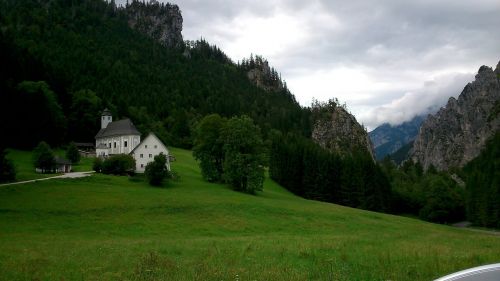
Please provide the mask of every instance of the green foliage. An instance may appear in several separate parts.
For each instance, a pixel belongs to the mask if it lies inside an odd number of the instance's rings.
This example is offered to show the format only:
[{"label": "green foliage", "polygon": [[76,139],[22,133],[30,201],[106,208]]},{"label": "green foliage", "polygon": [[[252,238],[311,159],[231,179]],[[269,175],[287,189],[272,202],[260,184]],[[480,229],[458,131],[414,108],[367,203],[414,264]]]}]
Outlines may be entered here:
[{"label": "green foliage", "polygon": [[341,157],[322,148],[308,139],[292,135],[278,137],[273,142],[270,154],[269,172],[271,177],[290,191],[306,198],[330,202],[365,209],[381,211],[386,211],[390,210],[391,188],[390,183],[381,169],[376,165],[368,154],[362,153],[354,153],[348,156]]},{"label": "green foliage", "polygon": [[425,220],[442,223],[446,223],[459,221],[464,218],[464,190],[457,186],[453,179],[445,175],[441,175],[430,173],[428,173],[422,182],[424,196],[425,198],[422,207],[419,212],[419,217]]},{"label": "green foliage", "polygon": [[224,143],[221,137],[223,128],[226,126],[227,120],[221,117],[217,114],[212,114],[204,117],[196,126],[194,134],[194,140],[193,155],[199,162],[202,174],[205,179],[210,182],[222,181],[223,171],[224,154],[223,145]]},{"label": "green foliage", "polygon": [[466,208],[468,220],[474,224],[480,226],[500,228],[500,132],[497,132],[487,143],[485,147],[478,157],[467,164],[464,168],[464,172],[466,176],[466,190],[467,195]]},{"label": "green foliage", "polygon": [[424,220],[441,223],[450,223],[462,220],[464,219],[465,197],[464,190],[451,177],[447,172],[439,172],[431,166],[425,173],[421,164],[414,162],[410,159],[404,162],[402,166],[397,168],[387,159],[382,162],[382,169],[388,175],[393,189],[392,204],[392,211],[393,213],[417,216]]},{"label": "green foliage", "polygon": [[117,154],[105,159],[102,164],[102,173],[107,174],[121,175],[130,174],[134,172],[135,168],[135,161],[131,155],[121,154]]},{"label": "green foliage", "polygon": [[166,166],[167,162],[167,160],[166,156],[162,153],[160,153],[160,154],[154,157],[154,161],[151,162],[146,165],[145,171],[145,175],[148,180],[149,184],[155,186],[161,186],[163,182],[163,181],[168,175],[168,171]]},{"label": "green foliage", "polygon": [[[172,148],[170,152],[178,158],[171,166],[179,173],[180,180],[168,182],[172,188],[149,188],[147,181],[132,181],[128,178],[97,174],[76,180],[50,180],[0,188],[0,230],[0,272],[3,280],[177,280],[181,281],[192,280],[216,281],[225,280],[262,280],[285,281],[312,280],[383,280],[416,281],[433,280],[441,276],[466,268],[498,262],[500,258],[500,238],[496,235],[475,231],[445,227],[408,218],[371,212],[299,198],[266,177],[263,192],[254,197],[230,190],[223,184],[209,183],[203,179],[190,151]],[[9,151],[9,157],[21,155],[19,151]]]},{"label": "green foliage", "polygon": [[92,168],[94,171],[99,173],[102,172],[103,165],[103,161],[100,157],[96,157],[93,162]]},{"label": "green foliage", "polygon": [[39,141],[46,140],[53,145],[61,144],[64,138],[66,130],[66,121],[62,109],[57,100],[55,94],[45,81],[22,81],[16,88],[16,92],[8,109],[7,112],[12,112],[12,116],[8,119],[11,126],[13,138],[20,140],[17,146],[29,148],[34,147]]},{"label": "green foliage", "polygon": [[260,129],[249,116],[234,117],[228,120],[219,116],[218,114],[213,114],[205,117],[197,124],[194,135],[195,135],[193,156],[198,160],[204,179],[212,182],[223,181],[227,182],[236,190],[253,194],[262,190],[264,176],[265,148],[261,135]]},{"label": "green foliage", "polygon": [[41,169],[42,173],[53,172],[54,172],[56,163],[55,160],[55,156],[49,145],[46,142],[42,141],[37,146],[34,150],[33,153],[33,157],[34,167],[37,168]]},{"label": "green foliage", "polygon": [[264,178],[264,146],[259,127],[255,125],[252,119],[246,115],[239,117],[234,117],[228,120],[226,125],[223,130],[222,138],[224,142],[223,148],[224,154],[224,162],[223,164],[225,180],[236,190],[253,194],[257,191],[262,191]]},{"label": "green foliage", "polygon": [[[11,147],[32,147],[42,139],[46,139],[51,145],[63,143],[68,140],[91,141],[98,130],[98,116],[104,106],[111,108],[117,118],[130,117],[140,130],[154,132],[165,142],[175,146],[192,147],[191,127],[203,116],[214,112],[226,117],[245,114],[253,118],[265,133],[273,128],[286,132],[293,131],[306,135],[310,134],[309,111],[302,108],[287,89],[267,92],[255,86],[247,77],[247,70],[234,63],[218,48],[202,40],[191,42],[184,48],[169,49],[145,35],[129,28],[127,11],[121,8],[115,9],[112,3],[100,0],[74,1],[56,0],[47,5],[42,1],[8,1],[0,1],[1,20],[0,49],[6,50],[0,54],[3,70],[0,79],[0,90],[3,94],[0,113],[2,120],[22,112],[27,120],[16,119],[0,124],[0,130],[8,132],[20,131],[39,132],[41,136],[36,138],[16,134],[8,140]],[[48,112],[57,112],[53,106],[43,110],[37,98],[22,92],[30,102],[22,102],[16,84],[26,80],[33,81],[45,81],[55,94],[55,98],[70,123],[68,135],[64,137],[64,124],[59,124],[60,118],[50,119],[46,118]],[[51,122],[50,126],[39,126],[42,121]],[[146,5],[149,10],[155,5]]]},{"label": "green foliage", "polygon": [[14,165],[12,161],[6,157],[7,155],[7,151],[3,148],[0,147],[0,182],[5,182],[14,181],[16,178],[16,171]]},{"label": "green foliage", "polygon": [[73,139],[81,142],[94,140],[94,136],[100,128],[100,114],[103,108],[103,105],[101,100],[96,93],[88,89],[86,89],[77,91],[71,95],[71,102],[68,119],[71,126],[69,126],[69,133]]},{"label": "green foliage", "polygon": [[74,142],[71,142],[68,146],[66,152],[66,158],[67,158],[74,164],[78,163],[80,160],[81,156]]}]

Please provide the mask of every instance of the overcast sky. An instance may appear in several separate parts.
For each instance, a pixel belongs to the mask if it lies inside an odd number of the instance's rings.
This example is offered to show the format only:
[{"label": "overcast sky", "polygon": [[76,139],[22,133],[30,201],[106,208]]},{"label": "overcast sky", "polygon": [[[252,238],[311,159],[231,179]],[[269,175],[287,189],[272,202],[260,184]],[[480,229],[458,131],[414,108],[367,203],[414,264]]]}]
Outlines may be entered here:
[{"label": "overcast sky", "polygon": [[282,75],[292,92],[303,106],[309,106],[313,98],[322,101],[335,97],[344,102],[360,122],[371,129],[385,122],[396,124],[410,119],[417,114],[426,113],[445,104],[450,96],[458,96],[465,85],[470,82],[481,65],[496,66],[500,58],[500,0],[428,0],[412,1],[390,0],[309,0],[212,0],[178,0],[172,2],[179,5],[184,18],[183,31],[184,39],[194,40],[202,37],[219,47],[236,62],[252,53],[264,56]]}]

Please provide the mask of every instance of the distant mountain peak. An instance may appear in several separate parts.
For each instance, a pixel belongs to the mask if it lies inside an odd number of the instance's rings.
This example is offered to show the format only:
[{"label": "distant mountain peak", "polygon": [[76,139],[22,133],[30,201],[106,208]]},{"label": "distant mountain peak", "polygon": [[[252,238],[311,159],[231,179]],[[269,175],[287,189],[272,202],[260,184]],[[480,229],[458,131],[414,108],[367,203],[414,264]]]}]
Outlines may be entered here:
[{"label": "distant mountain peak", "polygon": [[419,131],[421,125],[425,118],[423,115],[417,115],[410,120],[397,125],[392,125],[388,123],[385,123],[378,127],[373,131],[369,132],[369,136],[373,144],[376,157],[379,161],[386,156],[395,152],[415,139]]}]

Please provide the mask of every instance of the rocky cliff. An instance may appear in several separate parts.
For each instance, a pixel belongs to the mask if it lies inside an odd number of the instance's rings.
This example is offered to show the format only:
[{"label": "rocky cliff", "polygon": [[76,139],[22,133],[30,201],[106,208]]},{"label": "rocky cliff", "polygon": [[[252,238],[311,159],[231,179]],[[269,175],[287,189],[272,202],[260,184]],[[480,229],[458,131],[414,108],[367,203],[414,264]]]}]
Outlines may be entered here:
[{"label": "rocky cliff", "polygon": [[322,147],[342,155],[351,154],[357,151],[366,151],[374,158],[373,148],[367,133],[364,127],[359,124],[353,115],[348,112],[345,107],[338,104],[338,101],[331,100],[327,103],[320,103],[316,102],[312,107],[312,119],[313,123],[312,132],[312,139]]},{"label": "rocky cliff", "polygon": [[248,79],[252,82],[258,87],[267,91],[278,91],[286,89],[286,83],[282,81],[280,76],[274,68],[270,67],[268,61],[260,56],[256,56],[254,60],[253,55],[247,60],[243,60],[240,66],[247,72]]},{"label": "rocky cliff", "polygon": [[468,84],[457,99],[451,97],[446,106],[442,108],[434,115],[430,115],[422,125],[419,134],[416,139],[411,154],[414,161],[419,161],[427,169],[431,164],[440,170],[446,170],[453,167],[461,167],[469,161],[476,157],[484,146],[487,139],[500,129],[500,117],[498,108],[500,103],[500,61],[495,70],[484,65],[480,68],[473,82]]},{"label": "rocky cliff", "polygon": [[158,3],[160,2],[153,0],[147,3],[137,1],[133,1],[124,8],[128,17],[128,22],[130,27],[139,31],[140,32],[145,34],[156,40],[166,47],[179,47],[183,45],[182,29],[183,19],[178,5]]}]

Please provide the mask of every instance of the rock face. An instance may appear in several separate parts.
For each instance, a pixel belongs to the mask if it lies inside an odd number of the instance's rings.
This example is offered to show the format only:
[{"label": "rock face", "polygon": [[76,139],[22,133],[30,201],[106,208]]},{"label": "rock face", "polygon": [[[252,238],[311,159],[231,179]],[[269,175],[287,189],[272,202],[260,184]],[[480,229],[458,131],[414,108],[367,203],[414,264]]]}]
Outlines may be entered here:
[{"label": "rock face", "polygon": [[416,116],[411,120],[395,126],[385,123],[369,133],[370,140],[373,144],[377,160],[381,160],[386,156],[395,152],[405,145],[409,143],[415,139],[419,131],[421,125],[425,118],[424,116]]},{"label": "rock face", "polygon": [[124,8],[128,17],[128,23],[130,27],[139,31],[156,40],[166,47],[179,47],[183,45],[182,28],[183,20],[180,9],[177,5],[158,3],[158,1],[153,0],[148,3],[143,3],[135,0]]},{"label": "rock face", "polygon": [[499,113],[500,99],[500,61],[495,71],[485,65],[480,68],[473,82],[468,84],[457,99],[451,97],[446,106],[442,108],[434,115],[430,115],[422,125],[411,152],[412,159],[421,163],[426,170],[431,164],[440,170],[446,170],[453,167],[461,167],[469,161],[476,157],[484,146],[487,139],[494,135],[496,131],[500,130],[500,117]]},{"label": "rock face", "polygon": [[275,69],[270,67],[268,61],[263,58],[259,56],[255,56],[255,60],[252,55],[249,60],[243,60],[241,66],[247,73],[248,79],[252,82],[258,87],[267,91],[278,91],[286,89],[286,83],[282,81],[280,76]]},{"label": "rock face", "polygon": [[347,111],[344,106],[338,105],[338,101],[331,100],[327,103],[315,103],[312,108],[312,118],[313,122],[312,133],[312,139],[322,147],[331,151],[343,155],[347,155],[357,151],[367,151],[373,159],[374,156],[373,149],[367,133],[363,126],[358,123],[354,116]]}]

